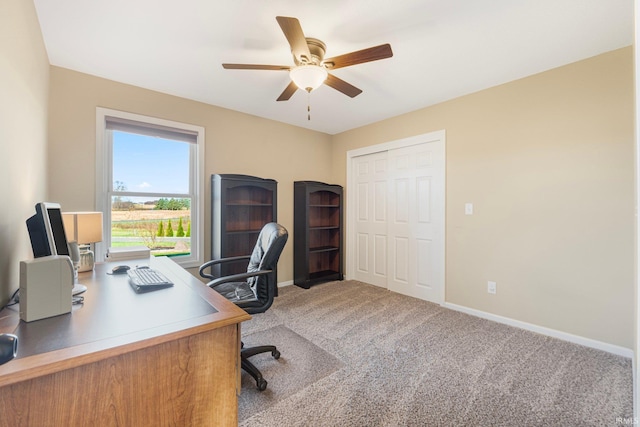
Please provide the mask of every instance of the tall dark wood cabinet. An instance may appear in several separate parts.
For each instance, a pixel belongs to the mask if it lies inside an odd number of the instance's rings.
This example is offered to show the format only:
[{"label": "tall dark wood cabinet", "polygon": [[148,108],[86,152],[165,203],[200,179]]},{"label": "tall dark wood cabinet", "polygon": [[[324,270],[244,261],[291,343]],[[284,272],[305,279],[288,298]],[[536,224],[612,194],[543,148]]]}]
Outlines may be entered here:
[{"label": "tall dark wood cabinet", "polygon": [[314,284],[334,280],[343,280],[343,190],[341,186],[312,181],[296,181],[294,187],[294,284],[307,289]]},{"label": "tall dark wood cabinet", "polygon": [[[259,232],[265,224],[277,221],[277,181],[245,175],[227,174],[216,174],[211,176],[212,206],[211,225],[211,258],[216,259],[238,256],[250,255],[256,243]],[[212,273],[217,276],[222,276],[246,272],[248,261],[244,260],[213,267]]]}]

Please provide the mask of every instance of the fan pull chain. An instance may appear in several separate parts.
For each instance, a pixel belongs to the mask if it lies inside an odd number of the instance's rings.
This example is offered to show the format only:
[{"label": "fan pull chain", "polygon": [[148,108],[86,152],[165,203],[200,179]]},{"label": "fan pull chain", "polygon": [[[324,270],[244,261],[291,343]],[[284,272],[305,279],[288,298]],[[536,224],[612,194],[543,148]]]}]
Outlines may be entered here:
[{"label": "fan pull chain", "polygon": [[310,95],[311,91],[309,89],[308,91],[308,96],[307,94],[308,98],[308,105],[307,109],[308,113],[308,121],[310,121]]}]

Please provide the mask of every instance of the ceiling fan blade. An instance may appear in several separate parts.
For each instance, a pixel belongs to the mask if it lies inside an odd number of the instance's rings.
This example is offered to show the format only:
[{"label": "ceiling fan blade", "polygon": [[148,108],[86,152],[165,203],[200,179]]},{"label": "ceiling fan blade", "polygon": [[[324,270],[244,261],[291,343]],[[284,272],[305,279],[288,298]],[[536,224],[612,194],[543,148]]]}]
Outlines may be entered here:
[{"label": "ceiling fan blade", "polygon": [[352,98],[362,93],[362,90],[338,78],[331,74],[328,74],[327,78],[324,83],[329,86],[339,91]]},{"label": "ceiling fan blade", "polygon": [[276,18],[281,28],[291,47],[291,50],[293,54],[298,61],[303,63],[310,62],[311,56],[307,42],[298,19],[290,17],[277,16]]},{"label": "ceiling fan blade", "polygon": [[393,53],[389,44],[385,44],[373,47],[326,59],[322,63],[330,70],[378,60],[388,58],[393,56]]},{"label": "ceiling fan blade", "polygon": [[283,70],[287,71],[292,68],[289,66],[270,65],[248,64],[229,64],[226,63],[222,64],[223,68],[228,69],[234,69],[257,70],[277,70],[275,71]]},{"label": "ceiling fan blade", "polygon": [[289,84],[278,98],[277,101],[284,101],[289,100],[294,93],[295,93],[298,88],[296,84],[292,81]]}]

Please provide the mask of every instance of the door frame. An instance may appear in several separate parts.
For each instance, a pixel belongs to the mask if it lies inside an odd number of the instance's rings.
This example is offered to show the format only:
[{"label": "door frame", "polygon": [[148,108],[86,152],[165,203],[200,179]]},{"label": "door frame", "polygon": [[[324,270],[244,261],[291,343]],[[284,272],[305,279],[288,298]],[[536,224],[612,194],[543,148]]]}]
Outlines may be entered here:
[{"label": "door frame", "polygon": [[347,151],[346,156],[347,178],[345,214],[346,218],[345,225],[345,250],[346,258],[345,267],[346,279],[352,279],[354,276],[355,262],[355,237],[351,231],[355,229],[355,218],[356,192],[351,190],[355,188],[355,182],[352,175],[354,169],[353,164],[355,157],[426,143],[437,143],[442,144],[443,154],[443,186],[442,191],[444,195],[442,216],[443,220],[440,232],[442,233],[442,270],[444,274],[440,298],[440,304],[444,303],[446,280],[446,265],[445,261],[446,251],[446,191],[446,135],[445,130],[441,130],[373,145]]}]

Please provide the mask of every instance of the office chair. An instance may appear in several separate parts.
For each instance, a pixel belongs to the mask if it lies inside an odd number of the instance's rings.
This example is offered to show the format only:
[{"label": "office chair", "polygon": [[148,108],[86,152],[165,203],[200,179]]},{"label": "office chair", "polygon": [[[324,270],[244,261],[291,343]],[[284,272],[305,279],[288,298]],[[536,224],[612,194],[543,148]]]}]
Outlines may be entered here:
[{"label": "office chair", "polygon": [[[276,281],[275,268],[288,238],[288,231],[282,226],[273,222],[265,225],[260,232],[255,246],[251,255],[225,258],[209,261],[200,266],[199,273],[203,278],[212,279],[207,285],[250,314],[262,313],[269,309],[275,297],[277,285]],[[242,342],[241,351],[241,367],[254,378],[258,389],[262,391],[266,389],[267,383],[258,369],[247,359],[252,356],[261,353],[270,352],[275,359],[280,358],[280,353],[275,346],[269,345],[246,348]],[[215,265],[249,258],[247,272],[223,277],[216,277],[204,271]]]}]

